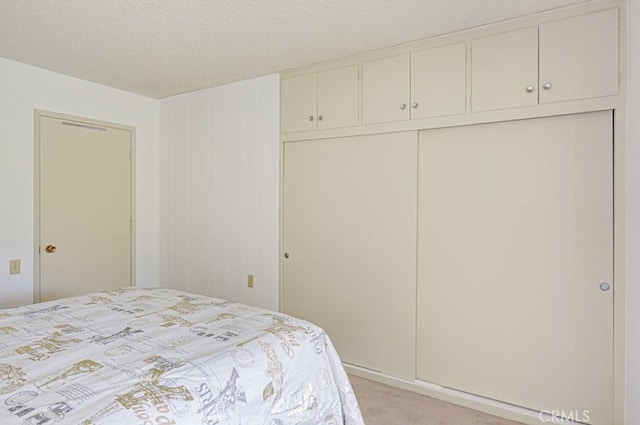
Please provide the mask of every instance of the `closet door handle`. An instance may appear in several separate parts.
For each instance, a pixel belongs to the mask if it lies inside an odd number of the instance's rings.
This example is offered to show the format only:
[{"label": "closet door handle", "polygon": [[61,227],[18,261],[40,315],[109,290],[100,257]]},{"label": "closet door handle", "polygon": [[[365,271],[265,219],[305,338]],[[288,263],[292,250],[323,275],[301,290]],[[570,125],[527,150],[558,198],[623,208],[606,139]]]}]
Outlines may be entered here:
[{"label": "closet door handle", "polygon": [[314,116],[309,116],[308,120],[309,118],[309,121],[313,121],[314,120]]},{"label": "closet door handle", "polygon": [[404,104],[400,104],[400,109],[402,110],[406,109],[406,104],[402,103]]},{"label": "closet door handle", "polygon": [[418,103],[417,102],[413,102],[412,104],[412,108],[415,109],[418,107]]},{"label": "closet door handle", "polygon": [[319,121],[322,121],[323,120],[323,116],[321,115],[319,115],[318,118]]},{"label": "closet door handle", "polygon": [[543,86],[544,89],[546,90],[550,90],[552,88],[552,84],[550,82],[546,82]]},{"label": "closet door handle", "polygon": [[535,89],[533,85],[530,85],[526,87],[526,91],[529,93],[533,92]]}]

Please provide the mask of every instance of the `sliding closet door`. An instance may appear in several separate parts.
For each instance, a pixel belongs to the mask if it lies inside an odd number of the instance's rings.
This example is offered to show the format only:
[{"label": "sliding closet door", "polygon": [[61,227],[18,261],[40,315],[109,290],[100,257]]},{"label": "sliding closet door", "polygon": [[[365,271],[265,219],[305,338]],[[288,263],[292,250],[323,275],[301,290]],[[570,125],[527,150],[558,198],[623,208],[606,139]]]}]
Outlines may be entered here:
[{"label": "sliding closet door", "polygon": [[325,329],[345,362],[413,379],[415,374],[416,207],[417,175],[417,132],[401,133],[284,143],[284,190],[283,233],[284,237],[283,310],[288,314],[312,321]]},{"label": "sliding closet door", "polygon": [[581,421],[604,425],[612,422],[613,308],[613,206],[612,112],[593,113],[424,131],[420,133],[419,154],[418,286],[417,335],[417,377],[422,380],[537,410],[562,411]]}]

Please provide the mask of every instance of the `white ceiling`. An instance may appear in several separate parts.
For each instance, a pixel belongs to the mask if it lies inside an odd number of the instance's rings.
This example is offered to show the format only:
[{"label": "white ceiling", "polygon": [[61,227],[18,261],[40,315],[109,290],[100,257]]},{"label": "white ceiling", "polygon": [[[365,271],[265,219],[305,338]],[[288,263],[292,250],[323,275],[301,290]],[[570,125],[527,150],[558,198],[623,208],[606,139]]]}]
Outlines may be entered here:
[{"label": "white ceiling", "polygon": [[583,0],[259,0],[0,0],[0,56],[72,76],[155,98],[160,98],[317,63],[342,57],[577,3]]}]

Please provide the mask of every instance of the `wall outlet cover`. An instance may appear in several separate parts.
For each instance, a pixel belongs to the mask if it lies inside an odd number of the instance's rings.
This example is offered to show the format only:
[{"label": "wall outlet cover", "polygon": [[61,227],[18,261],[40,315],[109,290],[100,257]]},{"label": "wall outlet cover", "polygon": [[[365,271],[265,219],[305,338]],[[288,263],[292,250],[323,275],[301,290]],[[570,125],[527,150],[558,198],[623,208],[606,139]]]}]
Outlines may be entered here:
[{"label": "wall outlet cover", "polygon": [[10,260],[9,269],[9,273],[12,274],[19,274],[21,271],[21,260],[17,259],[12,259],[14,260]]}]

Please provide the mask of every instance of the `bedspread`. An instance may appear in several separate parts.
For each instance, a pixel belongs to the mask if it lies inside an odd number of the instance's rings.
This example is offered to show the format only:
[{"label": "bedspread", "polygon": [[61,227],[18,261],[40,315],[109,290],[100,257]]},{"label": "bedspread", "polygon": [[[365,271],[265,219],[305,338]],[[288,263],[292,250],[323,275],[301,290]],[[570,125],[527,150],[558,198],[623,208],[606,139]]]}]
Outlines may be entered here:
[{"label": "bedspread", "polygon": [[27,425],[74,424],[129,424],[152,425],[191,424],[216,425],[287,425],[291,424],[338,425],[363,425],[363,420],[350,384],[332,344],[323,330],[310,323],[279,313],[213,298],[162,288],[127,288],[122,290],[97,293],[0,311],[0,423]]}]

